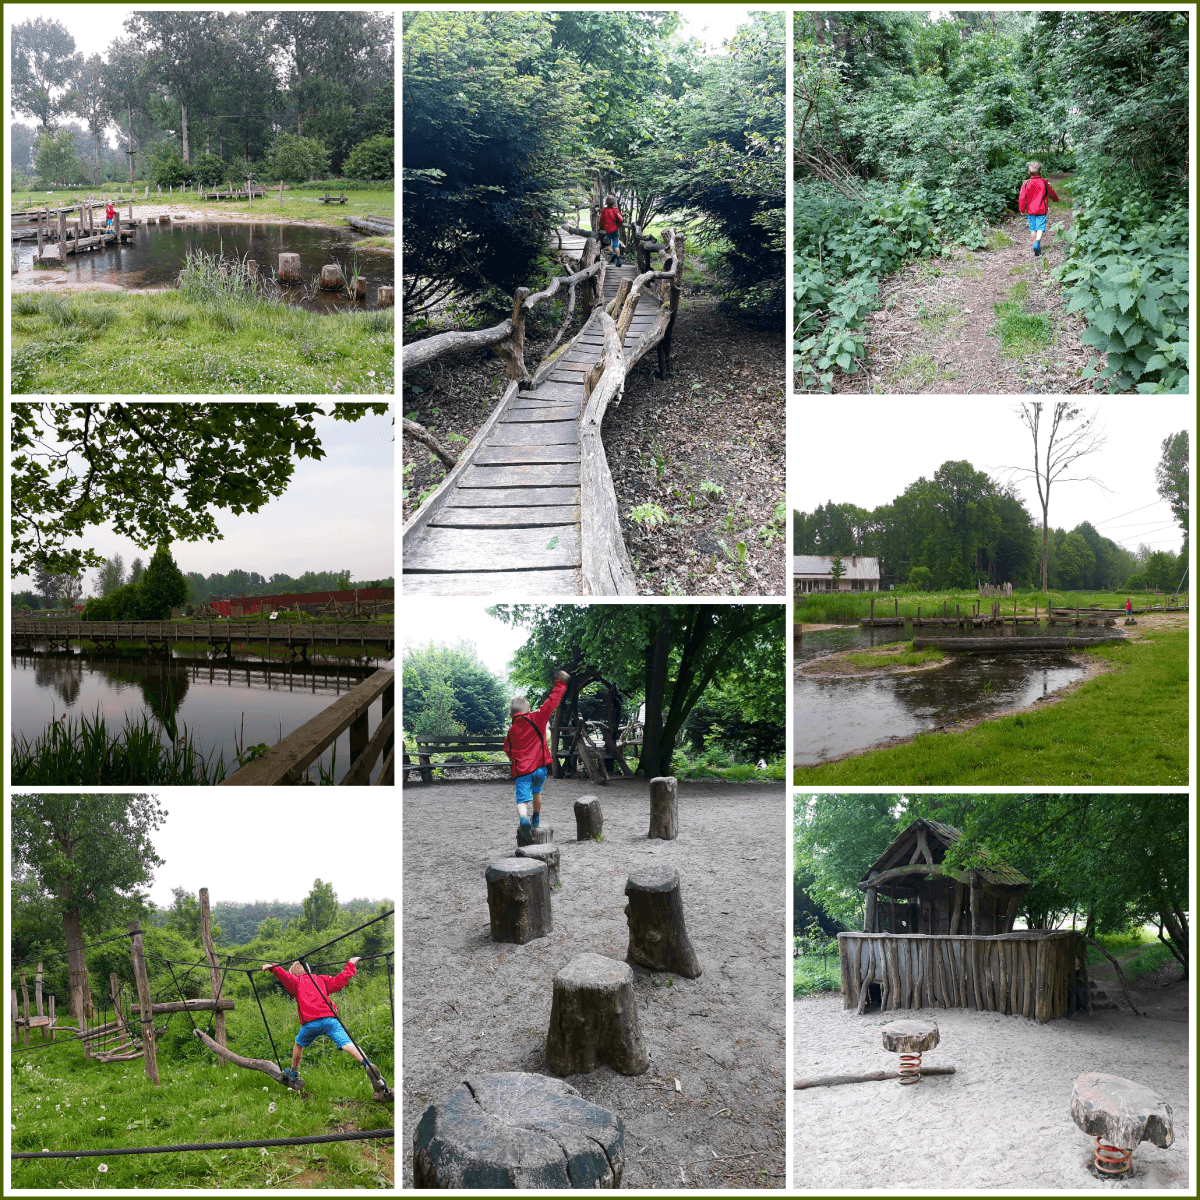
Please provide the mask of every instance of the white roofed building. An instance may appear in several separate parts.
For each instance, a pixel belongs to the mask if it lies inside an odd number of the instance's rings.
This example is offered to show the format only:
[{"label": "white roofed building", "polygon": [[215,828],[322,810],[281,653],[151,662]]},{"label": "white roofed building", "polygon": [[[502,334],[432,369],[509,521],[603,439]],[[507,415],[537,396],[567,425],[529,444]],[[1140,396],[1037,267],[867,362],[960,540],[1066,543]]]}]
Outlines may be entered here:
[{"label": "white roofed building", "polygon": [[836,583],[833,576],[834,555],[793,555],[793,576],[794,594],[837,591],[848,592],[871,592],[880,590],[879,558],[857,555],[841,555],[843,573]]}]

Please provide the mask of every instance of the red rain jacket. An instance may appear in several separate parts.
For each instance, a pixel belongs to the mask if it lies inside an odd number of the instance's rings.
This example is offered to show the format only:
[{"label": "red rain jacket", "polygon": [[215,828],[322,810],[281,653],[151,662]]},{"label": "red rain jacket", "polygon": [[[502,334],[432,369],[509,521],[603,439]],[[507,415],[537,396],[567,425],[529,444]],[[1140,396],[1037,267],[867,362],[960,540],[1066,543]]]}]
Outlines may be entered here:
[{"label": "red rain jacket", "polygon": [[551,763],[551,757],[546,742],[546,729],[550,716],[561,701],[567,686],[567,682],[559,680],[545,701],[537,710],[524,714],[514,716],[502,748],[511,761],[511,774],[513,778],[530,773]]},{"label": "red rain jacket", "polygon": [[106,208],[106,220],[112,220],[115,216],[115,209],[112,204],[108,204]]},{"label": "red rain jacket", "polygon": [[616,231],[624,221],[617,207],[606,207],[601,210],[599,221],[601,230],[610,234]]},{"label": "red rain jacket", "polygon": [[1020,214],[1039,216],[1048,214],[1047,196],[1055,201],[1060,200],[1055,191],[1042,176],[1031,176],[1023,183],[1019,196],[1018,210]]},{"label": "red rain jacket", "polygon": [[356,974],[356,966],[348,962],[345,967],[337,976],[316,975],[318,974],[297,976],[279,965],[272,966],[272,972],[291,996],[297,999],[301,1024],[337,1015],[337,1006],[329,997],[329,993],[341,990]]}]

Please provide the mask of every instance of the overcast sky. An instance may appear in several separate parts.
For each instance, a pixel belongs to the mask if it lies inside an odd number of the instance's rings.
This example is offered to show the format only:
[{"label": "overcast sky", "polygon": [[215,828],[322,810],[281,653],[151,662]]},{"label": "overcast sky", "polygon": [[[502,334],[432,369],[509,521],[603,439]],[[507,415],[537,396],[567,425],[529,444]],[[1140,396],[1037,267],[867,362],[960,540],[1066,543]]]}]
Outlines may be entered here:
[{"label": "overcast sky", "polygon": [[[751,8],[714,4],[687,4],[680,9],[683,23],[682,33],[686,36],[697,37],[709,51],[721,49],[723,42],[733,37],[738,27],[748,21]],[[648,6],[648,11],[653,11],[655,6]]]},{"label": "overcast sky", "polygon": [[[258,572],[268,578],[277,571],[296,577],[307,571],[350,570],[353,581],[386,578],[395,574],[395,534],[394,451],[392,417],[368,415],[357,422],[337,421],[330,417],[317,417],[314,425],[327,456],[322,460],[301,459],[284,494],[264,505],[257,514],[215,513],[221,541],[172,544],[172,554],[181,571],[207,575],[239,569]],[[92,529],[84,541],[105,558],[120,552],[127,571],[135,556],[147,563],[154,550],[143,550],[105,525]],[[85,594],[95,594],[96,569],[85,572]],[[33,587],[27,575],[12,582],[13,592]]]},{"label": "overcast sky", "polygon": [[525,629],[512,627],[488,615],[486,609],[491,602],[459,599],[405,597],[404,602],[404,645],[423,646],[431,642],[440,645],[454,645],[464,640],[474,643],[480,660],[497,676],[507,680],[508,664],[514,653],[527,640],[528,634]]},{"label": "overcast sky", "polygon": [[[944,461],[964,459],[996,479],[1013,483],[1040,525],[1041,511],[1034,480],[1017,476],[1008,468],[1032,466],[1032,438],[1017,416],[1015,403],[916,397],[910,400],[857,404],[806,402],[788,425],[792,448],[787,492],[792,507],[806,513],[831,500],[870,509],[893,500],[920,477],[931,478]],[[1092,475],[1103,482],[1108,491],[1092,483],[1058,483],[1051,488],[1050,526],[1070,530],[1087,519],[1103,535],[1133,551],[1143,542],[1158,550],[1179,551],[1183,539],[1167,504],[1157,496],[1155,474],[1163,439],[1192,425],[1193,400],[1158,396],[1105,400],[1087,407],[1098,409],[1107,440],[1101,452],[1084,459],[1068,475]],[[1043,413],[1043,431],[1050,406]]]},{"label": "overcast sky", "polygon": [[163,789],[156,797],[169,814],[164,825],[151,836],[156,853],[166,862],[156,872],[149,896],[159,906],[170,905],[174,886],[195,893],[203,886],[209,889],[211,903],[264,901],[299,902],[310,892],[315,878],[331,883],[339,900],[399,898],[399,810],[396,797],[376,795],[372,789],[355,789],[352,806],[339,808],[319,789],[255,790],[249,798],[228,789]]}]

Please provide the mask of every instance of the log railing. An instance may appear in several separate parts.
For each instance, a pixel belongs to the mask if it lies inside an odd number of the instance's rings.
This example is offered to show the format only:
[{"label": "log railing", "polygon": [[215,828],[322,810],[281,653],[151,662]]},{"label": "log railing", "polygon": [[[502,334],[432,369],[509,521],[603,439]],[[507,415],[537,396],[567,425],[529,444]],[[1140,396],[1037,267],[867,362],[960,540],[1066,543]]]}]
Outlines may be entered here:
[{"label": "log railing", "polygon": [[108,643],[119,641],[143,641],[148,643],[201,642],[228,644],[235,642],[275,642],[282,645],[387,646],[394,645],[394,626],[386,621],[376,624],[326,622],[297,624],[266,620],[248,622],[225,619],[213,621],[87,621],[59,620],[19,620],[11,622],[14,637],[29,640],[45,637],[57,641],[87,640]]}]

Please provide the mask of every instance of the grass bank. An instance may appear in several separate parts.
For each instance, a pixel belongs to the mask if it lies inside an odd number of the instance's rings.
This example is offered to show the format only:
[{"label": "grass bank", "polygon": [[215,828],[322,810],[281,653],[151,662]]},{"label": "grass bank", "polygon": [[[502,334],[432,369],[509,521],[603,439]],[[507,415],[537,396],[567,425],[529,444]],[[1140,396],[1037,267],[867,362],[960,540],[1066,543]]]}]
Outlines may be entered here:
[{"label": "grass bank", "polygon": [[840,958],[835,944],[831,952],[824,954],[809,953],[793,958],[793,995],[798,996],[821,992],[837,992],[841,990],[840,969]]},{"label": "grass bank", "polygon": [[1135,786],[1186,785],[1188,781],[1188,630],[1161,630],[1136,641],[1117,642],[1085,651],[1112,664],[1115,669],[1090,680],[1062,700],[1035,711],[989,721],[965,732],[921,734],[903,745],[871,751],[837,762],[793,769],[796,785],[952,785],[956,786],[1027,785]]}]

